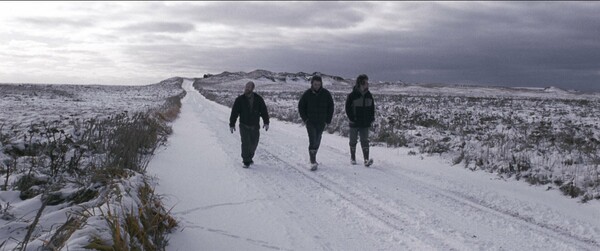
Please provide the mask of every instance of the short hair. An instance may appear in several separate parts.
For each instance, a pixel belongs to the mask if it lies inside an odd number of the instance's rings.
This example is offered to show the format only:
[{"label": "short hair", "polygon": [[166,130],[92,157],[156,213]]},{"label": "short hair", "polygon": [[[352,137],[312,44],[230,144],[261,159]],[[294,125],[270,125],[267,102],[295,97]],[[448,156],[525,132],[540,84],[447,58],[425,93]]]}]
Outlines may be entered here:
[{"label": "short hair", "polygon": [[367,75],[366,74],[362,74],[358,76],[356,80],[356,84],[357,86],[362,84],[369,79]]},{"label": "short hair", "polygon": [[323,82],[322,81],[322,80],[321,76],[314,76],[312,77],[311,78],[310,82],[311,84],[315,81]]},{"label": "short hair", "polygon": [[246,84],[246,85],[251,84],[252,84],[253,88],[255,87],[255,83],[253,81],[248,81]]}]

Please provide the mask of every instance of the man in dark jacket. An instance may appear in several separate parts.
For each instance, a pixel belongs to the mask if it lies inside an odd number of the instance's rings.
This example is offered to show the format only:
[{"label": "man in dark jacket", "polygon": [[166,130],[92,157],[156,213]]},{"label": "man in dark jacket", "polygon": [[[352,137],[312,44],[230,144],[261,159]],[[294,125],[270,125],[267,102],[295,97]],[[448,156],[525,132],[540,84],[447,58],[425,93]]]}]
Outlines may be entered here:
[{"label": "man in dark jacket", "polygon": [[369,129],[374,121],[375,107],[373,96],[368,89],[368,75],[362,74],[357,77],[355,85],[352,92],[348,95],[345,104],[345,108],[346,114],[349,120],[350,132],[349,139],[351,158],[351,163],[356,165],[356,148],[358,137],[359,135],[363,154],[365,166],[370,166],[373,162],[373,160],[369,158]]},{"label": "man in dark jacket", "polygon": [[265,131],[268,131],[269,127],[269,117],[266,105],[263,98],[259,95],[253,92],[255,84],[251,81],[246,84],[244,93],[236,98],[231,111],[230,120],[230,124],[229,124],[231,133],[235,132],[235,124],[239,115],[240,119],[240,124],[239,126],[241,138],[241,154],[244,167],[247,168],[254,163],[253,159],[259,140],[260,135],[259,131],[260,127],[259,122],[259,118],[262,117]]},{"label": "man in dark jacket", "polygon": [[311,88],[304,92],[298,104],[298,111],[303,122],[306,126],[309,139],[309,154],[311,166],[311,171],[316,170],[318,165],[316,161],[316,155],[320,145],[322,134],[326,126],[331,123],[333,115],[334,107],[333,99],[329,91],[322,87],[322,78],[319,76],[313,76],[310,81],[311,83]]}]

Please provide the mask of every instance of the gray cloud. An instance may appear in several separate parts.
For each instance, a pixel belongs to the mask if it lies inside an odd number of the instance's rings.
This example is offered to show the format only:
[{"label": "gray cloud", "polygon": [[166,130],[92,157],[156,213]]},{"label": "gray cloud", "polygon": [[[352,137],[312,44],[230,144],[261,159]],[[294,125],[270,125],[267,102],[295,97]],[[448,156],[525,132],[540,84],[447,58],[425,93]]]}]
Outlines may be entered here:
[{"label": "gray cloud", "polygon": [[[109,48],[124,58],[113,58],[114,65],[126,65],[137,73],[155,76],[160,74],[167,78],[173,75],[215,73],[226,71],[250,71],[256,69],[296,72],[321,72],[352,78],[361,73],[367,73],[373,81],[439,82],[515,86],[556,86],[568,89],[593,90],[600,91],[600,23],[600,4],[585,2],[278,2],[169,2],[119,3],[113,2],[107,7],[98,2],[90,15],[77,15],[84,18],[53,18],[25,17],[17,19],[24,24],[45,28],[54,27],[99,27],[102,32],[90,32],[90,40],[97,43],[85,48]],[[0,41],[9,41],[5,33],[0,35]],[[51,46],[60,46],[59,40],[52,42]],[[69,41],[77,49],[78,41]],[[76,5],[86,11],[87,5]],[[23,32],[27,33],[35,34],[35,30]],[[7,34],[12,37],[20,34]],[[118,20],[127,20],[128,24]]]},{"label": "gray cloud", "polygon": [[24,17],[20,18],[17,18],[17,22],[48,28],[67,26],[70,27],[85,27],[94,26],[94,21],[87,19],[80,19],[74,20],[73,18],[53,17]]},{"label": "gray cloud", "polygon": [[600,64],[600,44],[592,41],[600,41],[600,19],[594,15],[600,11],[600,6],[585,4],[580,5],[569,3],[515,3],[483,5],[475,4],[428,3],[411,10],[414,26],[409,30],[390,32],[386,30],[374,30],[346,39],[362,46],[352,51],[346,51],[342,48],[331,54],[337,54],[353,64],[349,67],[363,64],[362,71],[374,73],[376,78],[384,80],[400,79],[417,82],[473,83],[517,86],[543,86],[554,85],[566,88],[576,88],[584,90],[600,90],[599,76]]},{"label": "gray cloud", "polygon": [[350,27],[363,21],[365,17],[364,11],[370,9],[370,4],[360,3],[324,2],[280,2],[276,3],[272,2],[222,2],[203,5],[190,5],[186,4],[171,6],[166,10],[174,14],[183,15],[195,21],[229,25],[237,27],[252,27],[261,26],[283,28],[304,28],[308,27],[323,28],[343,28]]},{"label": "gray cloud", "polygon": [[172,22],[146,22],[142,23],[138,23],[125,26],[119,29],[122,31],[129,32],[153,32],[174,33],[185,33],[190,32],[195,30],[194,25],[190,23]]}]

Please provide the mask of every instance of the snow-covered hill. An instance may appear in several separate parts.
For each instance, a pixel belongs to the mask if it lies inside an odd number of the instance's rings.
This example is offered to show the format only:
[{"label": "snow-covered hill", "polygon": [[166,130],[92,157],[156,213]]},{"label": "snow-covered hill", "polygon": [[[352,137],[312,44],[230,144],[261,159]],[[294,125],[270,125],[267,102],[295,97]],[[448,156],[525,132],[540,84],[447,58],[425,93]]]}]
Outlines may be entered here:
[{"label": "snow-covered hill", "polygon": [[306,73],[302,72],[294,73],[290,73],[284,72],[280,73],[276,73],[265,70],[256,70],[248,73],[244,72],[226,72],[214,75],[208,74],[204,75],[204,78],[196,79],[196,81],[204,85],[225,88],[242,84],[244,84],[248,81],[252,81],[263,89],[272,90],[294,90],[305,89],[310,85],[309,81],[312,76],[317,75],[322,76],[324,86],[335,89],[340,88],[351,88],[354,81],[350,79],[345,79],[341,77],[329,75],[317,72],[313,73]]},{"label": "snow-covered hill", "polygon": [[[600,100],[600,93],[596,93],[582,92],[570,90],[564,90],[557,87],[536,88],[528,87],[512,87],[465,85],[421,83],[387,82],[377,82],[372,80],[370,84],[370,89],[375,92],[395,95],[399,94],[412,95],[438,95],[457,96],[480,97],[506,97],[539,98],[564,99],[583,99]],[[311,74],[302,72],[294,73],[289,73],[285,72],[277,73],[264,70],[257,70],[250,72],[223,72],[219,74],[205,74],[203,78],[195,79],[198,84],[215,88],[228,88],[244,84],[248,81],[253,81],[264,90],[296,90],[308,88],[310,83],[308,81],[312,75],[319,75],[323,77],[324,86],[334,91],[340,91],[345,92],[352,88],[356,80],[352,78],[345,78],[317,72]]]},{"label": "snow-covered hill", "polygon": [[307,170],[308,159],[306,130],[302,126],[273,119],[269,131],[261,130],[261,139],[255,159],[256,164],[249,169],[241,168],[239,133],[230,134],[228,126],[229,108],[207,100],[192,88],[190,80],[183,84],[188,93],[184,99],[180,117],[173,126],[174,133],[169,140],[167,147],[157,154],[147,170],[158,178],[157,191],[163,193],[175,216],[183,227],[172,235],[167,250],[596,250],[600,249],[600,202],[594,201],[582,204],[559,193],[512,180],[505,180],[485,172],[474,172],[461,168],[453,168],[439,158],[412,154],[405,148],[372,147],[372,155],[377,162],[370,168],[349,165],[348,138],[325,133],[318,158],[322,165],[316,173]]}]

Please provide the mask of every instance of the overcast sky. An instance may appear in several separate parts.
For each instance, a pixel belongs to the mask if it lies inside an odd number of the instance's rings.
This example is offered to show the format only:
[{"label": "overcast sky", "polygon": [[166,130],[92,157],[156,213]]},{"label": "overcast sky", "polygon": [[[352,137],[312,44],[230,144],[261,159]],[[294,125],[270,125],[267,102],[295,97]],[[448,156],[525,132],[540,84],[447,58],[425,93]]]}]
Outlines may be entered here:
[{"label": "overcast sky", "polygon": [[0,82],[9,83],[126,84],[151,84],[173,76],[200,77],[204,74],[262,69],[278,72],[318,72],[352,78],[362,73],[369,75],[371,81],[392,81],[538,87],[555,86],[567,89],[600,91],[600,2],[96,2],[0,2]]}]

